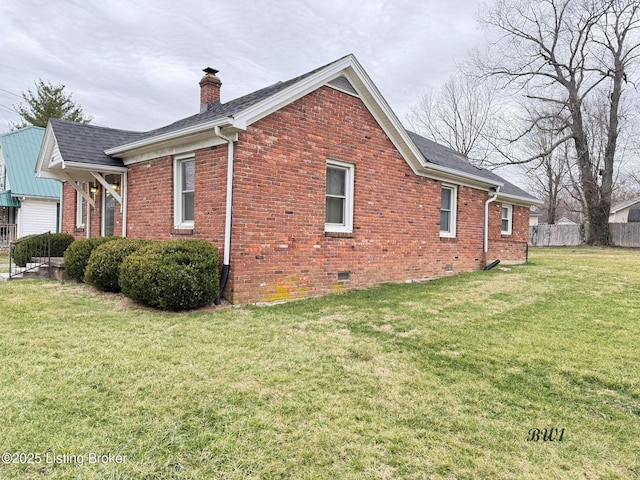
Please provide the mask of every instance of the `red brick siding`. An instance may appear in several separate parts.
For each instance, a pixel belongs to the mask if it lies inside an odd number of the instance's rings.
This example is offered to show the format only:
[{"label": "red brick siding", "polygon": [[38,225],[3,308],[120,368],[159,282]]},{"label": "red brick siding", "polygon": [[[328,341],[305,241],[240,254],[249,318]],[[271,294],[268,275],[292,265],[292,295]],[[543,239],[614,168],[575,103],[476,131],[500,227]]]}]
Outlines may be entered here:
[{"label": "red brick siding", "polygon": [[64,182],[62,186],[61,224],[61,232],[70,234],[77,238],[81,238],[85,232],[76,230],[76,192],[68,182]]},{"label": "red brick siding", "polygon": [[[81,228],[77,228],[77,191],[67,182],[63,183],[62,218],[62,232],[71,234],[77,239],[82,238],[86,238],[87,234],[86,213],[86,209],[84,222],[85,226]],[[87,207],[90,212],[90,236],[95,237],[102,235],[102,192],[92,195],[95,203],[95,208],[87,204]],[[118,236],[122,235],[122,214],[120,204],[116,202],[115,206],[114,225],[114,235]]]},{"label": "red brick siding", "polygon": [[166,239],[170,237],[173,226],[173,161],[172,157],[167,156],[149,161],[133,164],[128,167],[128,195],[127,236],[133,238],[156,239]]},{"label": "red brick siding", "polygon": [[523,263],[526,259],[527,245],[529,238],[529,208],[515,205],[512,206],[512,231],[511,235],[505,235],[501,233],[502,203],[498,202],[494,202],[489,205],[489,249],[487,257],[487,263],[499,259],[504,263]]},{"label": "red brick siding", "polygon": [[[224,295],[234,303],[241,303],[295,298],[390,282],[429,278],[478,269],[484,264],[483,241],[485,191],[463,186],[457,188],[457,238],[440,238],[439,226],[441,182],[415,175],[360,100],[327,87],[323,87],[257,122],[240,135],[235,147],[233,220],[230,281]],[[195,155],[196,164],[195,226],[193,231],[178,232],[173,229],[173,158],[168,156],[131,165],[128,174],[128,237],[163,239],[182,236],[208,239],[223,252],[226,185],[227,145],[198,150]],[[324,234],[326,159],[334,159],[355,164],[354,231],[345,238]],[[500,202],[490,203],[490,259],[524,261],[528,236],[528,208],[513,206],[513,235],[504,237],[500,232]],[[65,185],[63,228],[75,227],[75,195],[69,196]],[[338,272],[350,272],[350,282],[338,282]],[[93,228],[92,235],[99,235],[100,230]]]},{"label": "red brick siding", "polygon": [[[385,282],[429,278],[445,275],[447,264],[456,272],[473,270],[482,266],[483,211],[486,192],[466,187],[458,187],[458,218],[456,239],[441,239],[439,235],[440,182],[415,175],[362,103],[356,98],[325,87],[312,93],[249,127],[239,138],[235,159],[232,258],[233,291],[227,292],[234,302],[286,299],[327,293],[349,287],[362,287]],[[330,158],[355,164],[354,232],[351,238],[335,238],[324,234],[326,161]],[[350,283],[338,283],[338,272],[350,272]]]}]

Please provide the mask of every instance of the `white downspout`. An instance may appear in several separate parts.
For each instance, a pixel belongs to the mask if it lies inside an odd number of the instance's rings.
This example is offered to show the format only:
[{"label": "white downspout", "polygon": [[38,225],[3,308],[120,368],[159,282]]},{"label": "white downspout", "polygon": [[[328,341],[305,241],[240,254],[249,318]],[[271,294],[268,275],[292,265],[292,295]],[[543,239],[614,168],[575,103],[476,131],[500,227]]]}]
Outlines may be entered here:
[{"label": "white downspout", "polygon": [[[500,186],[498,186],[493,194],[494,195],[485,202],[484,223],[484,248],[485,258],[488,251],[488,243],[489,221],[489,204],[493,202],[497,199],[498,193],[500,189]],[[486,262],[486,257],[485,260]]]},{"label": "white downspout", "polygon": [[127,187],[128,177],[127,172],[123,172],[122,176],[121,197],[122,201],[121,203],[122,225],[122,237],[127,237],[127,222],[128,200],[128,191]]},{"label": "white downspout", "polygon": [[88,201],[85,203],[86,207],[86,238],[90,238],[91,236],[91,208],[92,208]]},{"label": "white downspout", "polygon": [[223,268],[220,288],[216,304],[220,304],[221,295],[229,275],[230,267],[230,253],[231,233],[232,211],[233,176],[234,156],[234,141],[230,138],[222,134],[219,126],[215,126],[215,134],[224,140],[228,143],[227,181],[226,202],[225,228],[224,239]]}]

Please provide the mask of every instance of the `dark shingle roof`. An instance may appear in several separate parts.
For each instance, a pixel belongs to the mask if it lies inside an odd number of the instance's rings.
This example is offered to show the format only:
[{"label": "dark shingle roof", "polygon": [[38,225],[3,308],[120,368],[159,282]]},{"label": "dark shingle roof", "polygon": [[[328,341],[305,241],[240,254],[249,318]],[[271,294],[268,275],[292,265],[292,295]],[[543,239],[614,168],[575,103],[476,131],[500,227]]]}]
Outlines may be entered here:
[{"label": "dark shingle roof", "polygon": [[533,196],[505,179],[486,169],[472,165],[464,155],[449,148],[439,144],[408,130],[409,136],[416,145],[428,162],[455,170],[461,172],[481,177],[491,181],[500,182],[504,184],[499,193],[535,200]]},{"label": "dark shingle roof", "polygon": [[[342,61],[346,56],[299,76],[283,82],[279,82],[226,103],[213,104],[205,111],[177,121],[163,127],[146,132],[136,132],[126,131],[56,120],[51,120],[61,154],[66,161],[113,166],[123,166],[121,159],[108,156],[103,152],[137,141],[145,140],[236,115],[335,63]],[[491,182],[502,182],[501,193],[512,195],[526,199],[537,200],[533,196],[492,172],[472,165],[465,156],[455,151],[425,138],[412,132],[407,133],[428,162],[455,170],[463,174],[469,174],[484,178]]]},{"label": "dark shingle roof", "polygon": [[142,136],[143,132],[134,132],[114,129],[56,119],[50,119],[51,125],[53,129],[60,152],[65,162],[75,162],[79,163],[123,167],[122,159],[109,157],[103,152],[111,147],[134,141]]}]

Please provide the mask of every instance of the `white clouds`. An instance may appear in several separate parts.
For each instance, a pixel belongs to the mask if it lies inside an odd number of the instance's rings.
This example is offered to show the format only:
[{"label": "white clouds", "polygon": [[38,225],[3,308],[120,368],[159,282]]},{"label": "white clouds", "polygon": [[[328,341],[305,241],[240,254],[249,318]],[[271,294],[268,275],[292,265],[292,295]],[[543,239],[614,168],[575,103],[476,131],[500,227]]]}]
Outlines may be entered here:
[{"label": "white clouds", "polygon": [[[326,0],[281,0],[277,2],[249,1],[154,0],[130,1],[10,0],[0,7],[0,30],[2,34],[3,66],[0,70],[0,105],[11,106],[19,99],[3,94],[2,89],[18,94],[27,89],[39,78],[66,85],[68,90],[97,124],[136,130],[151,129],[198,112],[198,83],[203,66],[211,66],[221,71],[223,101],[300,74],[350,53],[355,54],[401,119],[422,88],[441,84],[481,36],[473,21],[472,2],[461,0],[442,1]],[[6,109],[0,109],[0,131],[6,130],[8,120],[16,121]]]}]

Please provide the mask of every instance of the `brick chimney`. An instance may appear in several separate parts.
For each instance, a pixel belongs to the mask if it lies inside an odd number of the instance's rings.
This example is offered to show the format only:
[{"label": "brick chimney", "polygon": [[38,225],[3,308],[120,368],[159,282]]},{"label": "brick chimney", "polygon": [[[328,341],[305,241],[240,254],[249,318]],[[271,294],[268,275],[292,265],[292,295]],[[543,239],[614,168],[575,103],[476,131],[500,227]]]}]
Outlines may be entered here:
[{"label": "brick chimney", "polygon": [[220,95],[221,81],[216,75],[218,70],[208,67],[202,70],[206,73],[205,74],[199,83],[201,88],[200,103],[200,111],[201,113],[209,109],[211,105],[220,103]]}]

